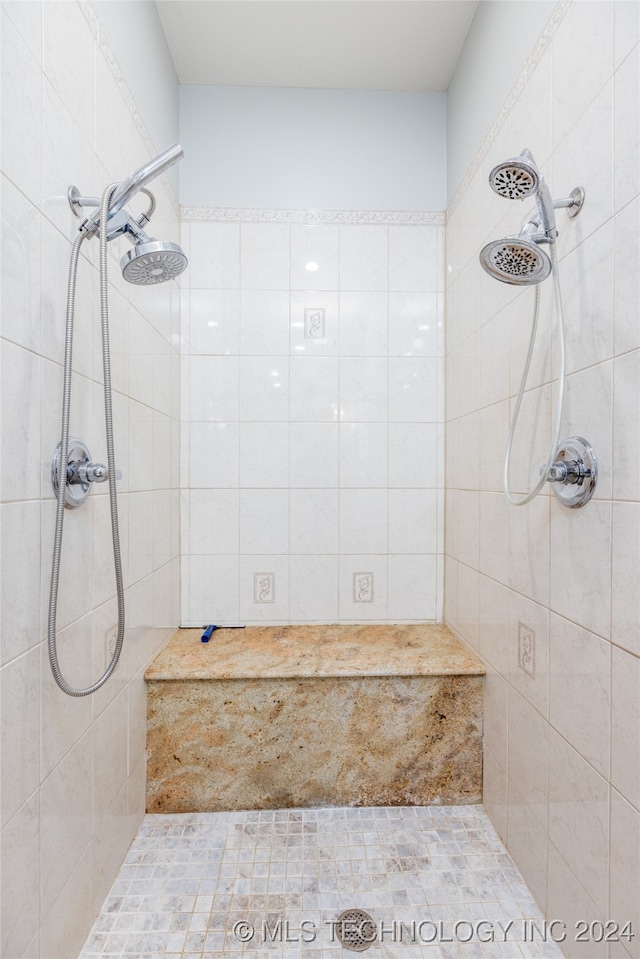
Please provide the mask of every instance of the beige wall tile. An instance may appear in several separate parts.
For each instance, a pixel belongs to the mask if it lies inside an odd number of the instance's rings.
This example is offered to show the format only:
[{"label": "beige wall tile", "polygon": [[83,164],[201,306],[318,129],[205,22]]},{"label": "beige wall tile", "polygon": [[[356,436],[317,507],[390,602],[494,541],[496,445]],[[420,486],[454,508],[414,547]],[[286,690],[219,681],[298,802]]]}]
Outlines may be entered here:
[{"label": "beige wall tile", "polygon": [[[609,914],[613,920],[623,925],[630,921],[632,929],[638,929],[640,921],[640,874],[638,870],[638,863],[640,856],[640,813],[612,788],[611,793],[611,887]],[[634,959],[640,955],[640,946],[637,934],[633,940],[623,939],[623,945]]]},{"label": "beige wall tile", "polygon": [[37,933],[40,925],[40,804],[38,792],[31,798],[5,826],[0,835],[2,862],[2,871],[0,883],[2,899],[2,927],[1,934],[2,954],[8,956],[22,956]]},{"label": "beige wall tile", "polygon": [[98,829],[116,797],[126,783],[128,747],[127,735],[128,723],[128,694],[124,690],[98,717],[92,727],[93,775],[93,829]]},{"label": "beige wall tile", "polygon": [[591,897],[604,915],[608,907],[609,831],[609,788],[605,779],[553,729],[550,736],[549,763],[549,838],[570,867],[583,887],[591,893]]},{"label": "beige wall tile", "polygon": [[497,671],[504,675],[505,668],[508,663],[507,647],[508,639],[508,620],[509,614],[508,605],[509,595],[506,587],[485,576],[480,575],[479,582],[479,618],[478,651]]},{"label": "beige wall tile", "polygon": [[550,567],[549,546],[549,515],[550,505],[548,496],[541,495],[526,507],[510,506],[509,521],[509,585],[511,589],[542,605],[549,605],[549,571]]},{"label": "beige wall tile", "polygon": [[[551,553],[550,576],[551,581],[550,604],[552,610],[606,638],[610,635],[611,595],[611,502],[591,500],[586,508],[570,511],[554,501],[551,512]],[[566,550],[567,542],[584,542],[588,539],[589,549]]]},{"label": "beige wall tile", "polygon": [[610,755],[610,720],[611,644],[593,634],[551,613],[550,625],[549,720],[553,727],[574,746],[576,750],[604,776],[608,776]]},{"label": "beige wall tile", "polygon": [[611,784],[640,811],[640,660],[615,646],[612,649],[611,723]]},{"label": "beige wall tile", "polygon": [[35,648],[5,666],[0,672],[0,704],[1,708],[0,743],[3,766],[8,772],[1,778],[1,825],[7,823],[38,787],[40,782],[40,650]]},{"label": "beige wall tile", "polygon": [[41,935],[47,953],[52,956],[73,956],[79,954],[87,934],[87,917],[92,915],[93,907],[92,891],[93,887],[94,849],[92,845],[85,851],[63,887],[49,912],[43,917]]},{"label": "beige wall tile", "polygon": [[637,589],[637,584],[640,579],[640,504],[615,502],[613,506],[612,525],[612,633],[611,638],[613,643],[623,647],[636,655],[640,655],[640,594]]},{"label": "beige wall tile", "polygon": [[541,909],[545,911],[547,895],[547,871],[548,839],[546,829],[532,813],[529,803],[524,799],[512,782],[509,782],[508,788],[507,827],[507,840],[509,849],[519,870]]},{"label": "beige wall tile", "polygon": [[489,667],[485,678],[484,697],[484,723],[483,728],[485,745],[493,754],[503,770],[507,771],[508,721],[508,685],[501,675]]},{"label": "beige wall tile", "polygon": [[489,815],[502,841],[507,842],[507,782],[506,773],[485,743],[483,759],[483,804]]},{"label": "beige wall tile", "polygon": [[553,927],[556,932],[556,941],[560,942],[563,953],[568,959],[603,959],[603,944],[594,941],[576,942],[577,931],[576,924],[581,922],[604,921],[609,916],[600,910],[587,893],[554,845],[550,842],[549,847],[548,874],[547,921],[559,920],[558,924]]},{"label": "beige wall tile", "polygon": [[547,824],[549,789],[549,727],[540,714],[510,686],[508,693],[509,713],[508,758],[508,774],[510,782],[514,784],[520,794],[527,802],[531,811],[546,830]]},{"label": "beige wall tile", "polygon": [[[42,660],[41,725],[42,753],[42,780],[46,778],[89,728],[92,720],[92,705],[90,697],[70,697],[58,687],[51,672],[47,648],[43,645],[40,649]],[[82,688],[93,682],[93,668],[91,644],[92,628],[91,615],[86,615],[70,626],[60,630],[57,635],[58,662],[64,676],[72,686]]]},{"label": "beige wall tile", "polygon": [[479,568],[481,573],[506,585],[509,579],[509,504],[502,492],[482,492],[480,496],[479,551]]},{"label": "beige wall tile", "polygon": [[640,497],[640,458],[635,443],[629,439],[634,435],[640,415],[640,349],[618,357],[614,362],[613,449],[613,493],[616,499],[637,501]]},{"label": "beige wall tile", "polygon": [[91,797],[92,784],[91,763],[91,735],[87,732],[58,765],[43,783],[40,792],[41,802],[42,854],[42,910],[44,916],[50,911],[68,879],[80,860],[91,838],[92,820]]}]

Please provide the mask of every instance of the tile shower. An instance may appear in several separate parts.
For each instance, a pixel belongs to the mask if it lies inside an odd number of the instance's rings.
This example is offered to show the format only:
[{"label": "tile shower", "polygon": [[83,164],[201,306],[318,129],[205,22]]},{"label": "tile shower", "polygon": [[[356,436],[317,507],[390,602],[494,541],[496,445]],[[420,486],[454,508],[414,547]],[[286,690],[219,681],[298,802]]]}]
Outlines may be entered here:
[{"label": "tile shower", "polygon": [[[150,118],[130,90],[91,3],[2,3],[2,634],[0,648],[2,783],[2,956],[74,959],[118,874],[86,953],[137,951],[141,942],[107,940],[127,925],[170,929],[176,956],[206,930],[219,946],[219,912],[245,909],[246,901],[215,900],[209,870],[255,895],[326,895],[364,888],[373,911],[381,889],[399,907],[418,885],[434,919],[539,917],[528,890],[548,917],[638,920],[640,846],[639,627],[640,530],[637,446],[640,338],[638,322],[638,5],[632,2],[559,3],[486,137],[447,210],[424,219],[354,210],[326,221],[314,210],[261,213],[201,207],[181,210],[169,183],[158,185],[158,234],[181,238],[192,260],[191,285],[143,292],[112,278],[114,368],[129,616],[125,659],[119,674],[92,702],[65,700],[52,688],[42,640],[51,548],[49,462],[57,429],[62,323],[71,225],[64,193],[71,182],[92,193],[157,151],[146,125]],[[485,815],[480,809],[403,811],[397,821],[385,810],[243,813],[202,821],[144,820],[144,667],[179,623],[208,621],[212,579],[225,617],[256,622],[438,619],[442,615],[487,666],[485,706]],[[483,277],[474,262],[482,243],[519,219],[486,185],[490,166],[529,144],[547,176],[560,186],[584,185],[588,201],[574,228],[561,228],[562,279],[568,314],[581,318],[569,341],[569,424],[588,435],[602,459],[602,482],[587,509],[568,515],[544,495],[523,512],[505,509],[498,472],[531,304]],[[61,646],[80,681],[101,668],[112,641],[116,610],[104,558],[109,550],[106,497],[95,494],[90,510],[68,525],[70,553],[92,541],[92,562],[68,569],[62,597]],[[95,437],[93,453],[101,456],[100,378],[96,338],[85,324],[76,351],[75,428]],[[414,860],[406,872],[380,866],[380,847],[432,842],[441,885]],[[543,448],[547,423],[534,415],[551,401],[549,357],[539,354],[526,416]],[[78,303],[88,316],[96,283],[95,250],[86,252]],[[307,824],[333,851],[332,870],[312,842],[297,859],[299,826]],[[147,909],[171,875],[186,899]],[[637,959],[639,938],[611,945],[608,959]],[[564,944],[566,955],[604,959],[602,945]],[[519,668],[522,635],[534,636],[535,669]],[[502,946],[470,944],[464,955],[518,955]],[[499,51],[488,42],[478,61],[487,75]],[[469,890],[467,880],[476,865],[491,884]],[[20,448],[26,481],[5,467]],[[427,956],[462,954],[446,945],[424,949]],[[296,887],[298,875],[317,880],[317,890]],[[555,955],[527,942],[523,956]],[[350,840],[368,832],[366,855]],[[257,385],[267,381],[268,400],[258,403]],[[529,888],[494,836],[494,826]],[[192,873],[205,882],[196,900]],[[366,331],[356,319],[368,308]]]}]

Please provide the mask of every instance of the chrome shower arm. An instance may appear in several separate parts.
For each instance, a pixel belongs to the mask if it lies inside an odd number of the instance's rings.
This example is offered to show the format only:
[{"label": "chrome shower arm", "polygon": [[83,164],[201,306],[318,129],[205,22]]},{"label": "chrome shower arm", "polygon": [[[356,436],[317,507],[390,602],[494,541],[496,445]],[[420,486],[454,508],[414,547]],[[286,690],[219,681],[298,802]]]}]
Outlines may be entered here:
[{"label": "chrome shower arm", "polygon": [[545,231],[545,237],[548,242],[555,242],[557,231],[554,210],[559,209],[565,209],[571,218],[577,216],[584,202],[585,193],[581,187],[574,188],[568,197],[557,199],[552,199],[550,192],[545,181],[541,178],[536,198],[538,207],[542,220],[542,225]]},{"label": "chrome shower arm", "polygon": [[[80,219],[83,215],[83,207],[98,207],[102,201],[95,197],[80,195],[78,187],[70,186],[67,193],[67,198],[73,213]],[[150,220],[156,208],[156,202],[154,194],[148,189],[143,187],[139,192],[145,194],[149,199],[149,207],[134,221],[141,227],[145,226]],[[124,222],[126,218],[133,219],[127,212],[121,210],[116,213],[110,211],[109,218],[109,233],[108,237],[110,240],[121,233],[116,224]],[[79,229],[87,236],[94,236],[98,231],[98,223],[94,220],[97,214],[84,220]]]},{"label": "chrome shower arm", "polygon": [[148,183],[182,158],[184,154],[182,147],[176,143],[134,172],[118,186],[113,195],[110,204],[110,213],[116,212],[128,203],[130,199]]},{"label": "chrome shower arm", "polygon": [[544,179],[541,176],[536,195],[536,200],[546,238],[551,242],[555,242],[558,234],[555,217],[554,204],[548,187]]},{"label": "chrome shower arm", "polygon": [[[119,212],[133,197],[136,193],[142,191],[151,194],[144,189],[147,184],[183,157],[184,152],[180,144],[175,144],[135,171],[125,180],[121,182],[114,192],[109,208],[109,214],[110,218]],[[67,196],[73,212],[77,216],[81,216],[82,206],[98,206],[100,201],[93,197],[81,196],[76,187],[70,187]],[[91,236],[95,235],[99,228],[99,212],[96,212],[83,223],[81,228],[86,235]],[[151,195],[152,203],[150,209],[144,216],[149,219],[155,208],[155,200]]]}]

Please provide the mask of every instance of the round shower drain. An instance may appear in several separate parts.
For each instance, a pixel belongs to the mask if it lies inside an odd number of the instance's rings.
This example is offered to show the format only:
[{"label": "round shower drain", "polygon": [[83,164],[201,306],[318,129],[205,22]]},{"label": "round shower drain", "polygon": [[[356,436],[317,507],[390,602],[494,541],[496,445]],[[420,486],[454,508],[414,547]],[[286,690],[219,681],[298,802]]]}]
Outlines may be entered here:
[{"label": "round shower drain", "polygon": [[344,949],[357,952],[362,952],[369,948],[375,941],[377,937],[375,922],[369,914],[362,910],[356,909],[349,909],[342,912],[337,919],[337,936]]}]

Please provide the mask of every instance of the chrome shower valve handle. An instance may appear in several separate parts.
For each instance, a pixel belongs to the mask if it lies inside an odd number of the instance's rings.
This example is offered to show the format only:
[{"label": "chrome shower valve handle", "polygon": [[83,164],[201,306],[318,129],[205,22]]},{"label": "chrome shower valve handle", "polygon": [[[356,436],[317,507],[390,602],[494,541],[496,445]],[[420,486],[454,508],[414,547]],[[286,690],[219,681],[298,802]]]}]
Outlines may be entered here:
[{"label": "chrome shower valve handle", "polygon": [[572,436],[559,445],[555,463],[547,470],[546,481],[554,484],[551,489],[562,504],[570,508],[577,508],[588,502],[594,493],[598,472],[598,464],[596,455],[589,443],[582,437]]},{"label": "chrome shower valve handle", "polygon": [[[108,467],[103,464],[92,462],[90,453],[85,443],[77,438],[69,437],[65,486],[65,507],[72,509],[78,508],[85,502],[90,492],[92,483],[102,483],[109,479]],[[54,493],[58,498],[61,444],[57,444],[51,466],[51,480]],[[122,479],[122,471],[118,469],[115,472],[115,480]]]},{"label": "chrome shower valve handle", "polygon": [[[109,479],[109,473],[106,465],[98,463],[87,463],[77,461],[68,465],[67,470],[67,482],[73,484],[79,484],[102,483]],[[115,479],[122,479],[122,471],[118,469],[115,472]]]},{"label": "chrome shower valve handle", "polygon": [[582,485],[585,479],[592,475],[592,471],[584,466],[583,462],[579,460],[574,460],[567,463],[558,462],[549,469],[547,477],[547,482],[558,482],[567,485]]}]

